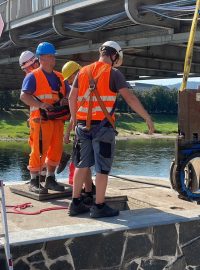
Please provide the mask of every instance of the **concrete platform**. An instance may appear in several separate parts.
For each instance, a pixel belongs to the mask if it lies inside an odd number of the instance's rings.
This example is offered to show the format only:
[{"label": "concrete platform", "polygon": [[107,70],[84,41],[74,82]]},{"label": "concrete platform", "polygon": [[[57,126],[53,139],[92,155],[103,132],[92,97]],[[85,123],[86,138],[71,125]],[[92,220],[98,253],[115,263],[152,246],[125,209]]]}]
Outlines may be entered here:
[{"label": "concrete platform", "polygon": [[[131,176],[121,176],[117,177],[110,177],[110,179],[107,191],[107,196],[128,196],[128,206],[130,210],[121,211],[119,216],[114,218],[92,219],[86,214],[76,217],[69,217],[66,209],[44,212],[38,215],[23,215],[8,213],[8,221],[10,236],[10,242],[13,249],[14,259],[16,266],[19,260],[15,257],[19,255],[19,250],[16,252],[15,248],[29,246],[42,243],[47,243],[64,240],[65,238],[65,243],[71,243],[69,239],[81,239],[85,237],[101,235],[103,237],[108,234],[127,232],[131,230],[134,235],[139,230],[143,230],[146,232],[151,228],[167,228],[165,234],[169,233],[170,224],[176,227],[176,224],[180,224],[189,222],[197,222],[197,228],[200,228],[199,224],[200,206],[195,203],[180,200],[175,192],[170,188],[169,181],[165,179],[146,178]],[[48,201],[38,201],[11,193],[8,185],[5,189],[6,205],[16,205],[30,202],[34,206],[23,211],[37,211],[49,207],[60,206],[67,207],[69,203],[69,198],[59,198]],[[127,259],[126,262],[121,259],[121,266],[116,266],[110,269],[138,269],[136,268],[127,268],[133,263],[133,259]],[[66,268],[67,269],[108,269],[97,265],[93,268],[84,266],[84,268],[78,262],[76,267]],[[58,268],[47,268],[46,258],[42,261],[46,268],[29,268],[32,269],[60,269]],[[174,262],[179,259],[178,253],[174,252]],[[75,264],[74,258],[70,258],[73,262],[66,261],[71,265]],[[171,256],[165,266],[173,261]],[[163,268],[141,268],[139,269],[165,269]],[[176,243],[177,247],[180,251],[180,243]],[[166,262],[169,254],[164,254]],[[22,258],[25,255],[20,250]],[[108,262],[105,267],[111,267]],[[181,270],[190,268],[176,268]],[[143,260],[140,258],[140,265]],[[19,268],[15,267],[15,269],[20,269],[21,263]],[[164,268],[168,270],[174,268]],[[2,229],[0,224],[0,233]]]},{"label": "concrete platform", "polygon": [[[108,224],[113,223],[118,223],[119,218],[127,216],[130,223],[133,216],[142,214],[140,216],[151,213],[163,213],[163,218],[167,215],[177,215],[182,218],[195,217],[200,214],[200,206],[195,203],[180,200],[175,192],[171,189],[168,181],[154,178],[132,177],[123,175],[118,177],[110,177],[106,196],[128,196],[128,206],[130,211],[121,212],[120,217],[103,219],[103,224],[106,225],[105,220],[108,220]],[[88,223],[95,226],[102,225],[102,219],[96,220],[90,218],[88,213],[77,217],[69,217],[67,213],[67,209],[62,210],[50,211],[42,213],[38,215],[21,215],[9,213],[7,214],[11,242],[15,242],[15,237],[13,238],[15,231],[19,236],[19,241],[24,243],[27,240],[24,233],[24,230],[32,231],[40,229],[50,229],[62,226],[69,226],[71,236],[73,232],[76,234],[74,225],[81,226],[84,234],[84,226],[88,227]],[[9,185],[6,185],[5,190],[6,205],[14,205],[13,206],[26,203],[31,203],[32,207],[25,209],[24,212],[34,212],[45,208],[54,207],[67,207],[70,202],[70,198],[60,198],[42,201],[37,201],[33,199],[11,193]],[[152,225],[157,223],[155,219],[150,219]],[[136,225],[137,221],[134,216],[134,224]],[[36,239],[34,236],[33,243]],[[127,179],[127,180],[120,178],[122,177]],[[36,233],[38,238],[40,236]],[[56,234],[54,236],[56,239]]]}]

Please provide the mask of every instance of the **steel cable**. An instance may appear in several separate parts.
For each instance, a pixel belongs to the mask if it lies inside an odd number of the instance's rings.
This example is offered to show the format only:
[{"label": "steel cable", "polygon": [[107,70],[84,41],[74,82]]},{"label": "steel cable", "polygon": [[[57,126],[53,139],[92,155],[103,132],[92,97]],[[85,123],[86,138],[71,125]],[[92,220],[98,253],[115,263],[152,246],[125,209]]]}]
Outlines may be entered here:
[{"label": "steel cable", "polygon": [[[64,28],[67,29],[78,32],[89,32],[98,30],[110,24],[111,23],[116,22],[123,19],[127,17],[125,10],[124,12],[118,13],[116,14],[93,19],[94,20],[90,20],[83,22],[79,22],[70,24],[66,23],[64,24]],[[30,33],[19,35],[19,39],[22,40],[29,39],[33,39],[37,40],[38,39],[43,40],[41,39],[57,38],[59,37],[55,32],[53,28],[47,28],[49,29],[45,29],[38,31],[37,31]],[[0,44],[0,49],[6,49],[14,45],[11,41],[7,41],[4,43]]]},{"label": "steel cable", "polygon": [[[176,1],[162,4],[148,5],[142,5],[139,9],[140,14],[143,14],[149,12],[153,13],[162,17],[164,17],[169,19],[178,20],[191,21],[195,10],[195,6],[196,2],[195,0],[184,0],[182,1]],[[190,4],[195,4],[193,5]]]},{"label": "steel cable", "polygon": [[124,12],[123,12],[116,14],[102,17],[93,19],[94,20],[90,20],[83,22],[70,23],[66,23],[64,24],[64,28],[69,29],[73,31],[82,32],[88,32],[95,31],[106,26],[107,25],[113,22],[114,22],[118,21],[127,17],[125,10]]}]

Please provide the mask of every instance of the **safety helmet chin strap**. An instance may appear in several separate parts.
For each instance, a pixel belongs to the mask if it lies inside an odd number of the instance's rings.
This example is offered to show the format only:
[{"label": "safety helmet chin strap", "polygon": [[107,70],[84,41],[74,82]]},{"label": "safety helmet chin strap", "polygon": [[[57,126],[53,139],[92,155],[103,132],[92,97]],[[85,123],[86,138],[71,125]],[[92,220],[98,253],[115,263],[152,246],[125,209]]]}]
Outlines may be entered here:
[{"label": "safety helmet chin strap", "polygon": [[116,52],[114,60],[112,56],[114,55],[110,53],[109,53],[110,59],[112,63],[112,65],[113,67],[115,63],[119,58],[119,54],[117,53]]},{"label": "safety helmet chin strap", "polygon": [[[100,48],[100,52],[106,51],[105,52],[107,56],[109,56],[113,67],[115,63],[119,58],[119,54],[116,49],[109,47],[104,46]],[[114,56],[114,60],[113,58]]]}]

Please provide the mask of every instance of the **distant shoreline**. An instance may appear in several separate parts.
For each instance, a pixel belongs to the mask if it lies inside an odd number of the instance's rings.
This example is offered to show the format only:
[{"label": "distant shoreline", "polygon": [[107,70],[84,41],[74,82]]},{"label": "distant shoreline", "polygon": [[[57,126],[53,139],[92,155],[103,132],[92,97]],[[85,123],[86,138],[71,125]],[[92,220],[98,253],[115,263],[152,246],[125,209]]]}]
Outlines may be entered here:
[{"label": "distant shoreline", "polygon": [[[169,140],[177,138],[176,137],[176,135],[172,135],[162,134],[155,133],[151,135],[150,135],[143,133],[138,133],[126,135],[120,135],[120,132],[117,137],[116,135],[116,140],[127,140],[144,139],[171,139]],[[29,139],[27,138],[0,138],[0,142],[17,142],[17,141],[21,142],[25,142]]]},{"label": "distant shoreline", "polygon": [[125,136],[127,135],[120,136],[120,135],[116,137],[116,140],[126,140],[143,139],[176,139],[176,135],[172,135],[162,134],[155,133],[151,135],[142,133],[137,133],[135,134],[129,135]]}]

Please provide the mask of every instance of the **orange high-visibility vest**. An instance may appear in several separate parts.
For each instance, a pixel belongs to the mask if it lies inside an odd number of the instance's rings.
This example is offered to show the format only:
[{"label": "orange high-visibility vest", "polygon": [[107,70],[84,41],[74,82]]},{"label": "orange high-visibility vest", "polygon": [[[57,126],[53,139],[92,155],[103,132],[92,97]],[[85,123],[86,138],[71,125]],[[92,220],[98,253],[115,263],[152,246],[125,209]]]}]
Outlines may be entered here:
[{"label": "orange high-visibility vest", "polygon": [[[37,69],[35,69],[32,73],[34,74],[36,81],[36,91],[34,92],[34,96],[38,98],[41,102],[44,102],[49,104],[53,104],[58,101],[59,101],[59,91],[56,91],[52,90],[45,75],[41,69],[39,68]],[[66,95],[66,91],[64,81],[62,74],[56,71],[53,71],[60,80],[61,84],[60,89],[60,93],[64,94],[62,95],[64,96]],[[39,118],[40,116],[40,112],[38,107],[30,107],[30,118],[32,119]],[[65,119],[65,117],[62,117],[58,119]]]},{"label": "orange high-visibility vest", "polygon": [[[87,92],[89,88],[89,76],[87,70],[90,69],[93,79],[98,78],[96,88],[99,94],[101,99],[105,105],[106,108],[109,114],[111,112],[115,103],[117,95],[117,93],[112,92],[110,88],[110,78],[111,66],[108,64],[101,62],[96,62],[92,64],[81,69],[78,76],[78,96],[77,107],[79,108],[76,114],[77,121],[78,120],[86,120],[87,118],[89,103],[89,96]],[[92,117],[91,120],[102,120],[106,117],[102,110],[100,105],[97,100],[95,96],[93,95]],[[86,97],[86,101],[82,104],[81,105],[81,101]],[[112,116],[114,120],[114,113]]]}]

